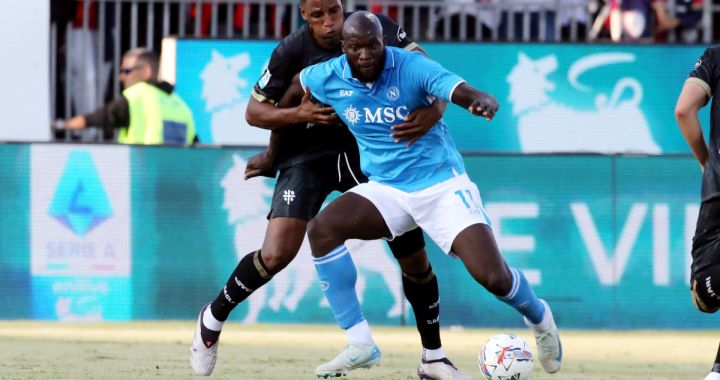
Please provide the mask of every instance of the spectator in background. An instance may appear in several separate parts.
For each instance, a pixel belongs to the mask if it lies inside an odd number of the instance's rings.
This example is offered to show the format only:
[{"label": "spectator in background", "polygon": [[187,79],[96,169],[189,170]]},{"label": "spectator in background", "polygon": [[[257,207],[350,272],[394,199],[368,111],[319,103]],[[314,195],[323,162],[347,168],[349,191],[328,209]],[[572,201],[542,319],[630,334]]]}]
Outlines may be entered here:
[{"label": "spectator in background", "polygon": [[679,32],[680,40],[687,43],[695,43],[699,42],[699,32],[701,25],[704,1],[702,0],[675,0],[675,14],[679,21],[678,32]]},{"label": "spectator in background", "polygon": [[118,142],[128,144],[161,144],[165,143],[190,144],[195,140],[195,128],[191,111],[185,102],[174,92],[173,86],[166,82],[158,82],[159,59],[156,54],[145,48],[136,48],[125,53],[122,60],[120,79],[124,88],[122,95],[111,102],[89,114],[76,116],[58,126],[73,130],[93,126],[102,127],[105,132],[111,133],[118,129]]},{"label": "spectator in background", "polygon": [[674,29],[679,25],[679,21],[670,15],[667,11],[665,0],[625,0],[620,3],[622,31],[623,40],[627,41],[644,42],[642,41],[653,42],[655,35],[661,33]]}]

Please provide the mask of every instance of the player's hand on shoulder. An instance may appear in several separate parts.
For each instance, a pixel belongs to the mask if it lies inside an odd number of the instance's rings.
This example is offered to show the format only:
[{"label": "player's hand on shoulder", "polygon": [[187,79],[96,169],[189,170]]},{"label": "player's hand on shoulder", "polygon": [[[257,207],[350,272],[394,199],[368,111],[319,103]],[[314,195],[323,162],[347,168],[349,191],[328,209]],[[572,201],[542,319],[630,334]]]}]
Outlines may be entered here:
[{"label": "player's hand on shoulder", "polygon": [[307,87],[300,104],[296,110],[296,118],[299,123],[304,122],[316,124],[324,124],[326,125],[339,124],[340,120],[333,108],[322,104],[317,104],[312,101],[309,89]]},{"label": "player's hand on shoulder", "polygon": [[246,164],[245,173],[245,180],[259,176],[263,176],[273,178],[276,176],[276,172],[273,168],[274,160],[273,154],[266,150],[251,157]]},{"label": "player's hand on shoulder", "polygon": [[394,131],[390,136],[395,139],[396,143],[407,140],[407,146],[411,145],[428,132],[442,117],[443,112],[439,106],[433,105],[426,107],[417,109],[408,114],[403,123],[390,127]]},{"label": "player's hand on shoulder", "polygon": [[469,112],[475,115],[485,117],[488,121],[492,119],[495,115],[499,108],[499,105],[496,99],[492,96],[486,93],[481,93],[481,95],[476,98],[468,108]]}]

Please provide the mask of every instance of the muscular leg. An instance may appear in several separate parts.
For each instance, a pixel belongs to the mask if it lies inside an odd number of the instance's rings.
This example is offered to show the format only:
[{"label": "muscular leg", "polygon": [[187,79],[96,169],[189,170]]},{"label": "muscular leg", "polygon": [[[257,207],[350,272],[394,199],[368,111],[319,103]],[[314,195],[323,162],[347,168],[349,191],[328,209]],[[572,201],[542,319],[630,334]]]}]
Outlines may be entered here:
[{"label": "muscular leg", "polygon": [[512,276],[504,259],[501,255],[498,248],[493,234],[489,227],[484,224],[475,224],[462,231],[454,240],[452,246],[452,252],[460,258],[469,272],[475,280],[493,294],[497,296],[504,296],[510,292],[512,285]]},{"label": "muscular leg", "polygon": [[296,256],[304,238],[307,222],[301,219],[284,217],[277,217],[269,221],[263,245],[261,250],[251,252],[242,258],[228,279],[222,290],[209,306],[204,309],[200,334],[203,344],[209,348],[217,343],[224,322],[235,307],[241,303],[255,291],[270,281],[273,275],[285,268]]},{"label": "muscular leg", "polygon": [[486,224],[475,224],[468,227],[455,237],[451,249],[463,262],[474,279],[499,299],[519,311],[525,318],[526,324],[533,330],[537,343],[539,360],[546,371],[552,373],[557,372],[560,368],[562,356],[562,351],[556,325],[547,304],[536,296],[522,272],[513,268],[509,268],[500,253],[491,230]]},{"label": "muscular leg", "polygon": [[261,257],[269,272],[274,275],[282,270],[295,258],[302,244],[305,235],[308,222],[301,219],[285,217],[278,217],[270,220],[266,232],[261,251]]},{"label": "muscular leg", "polygon": [[329,205],[308,224],[308,234],[321,287],[340,327],[344,329],[349,343],[348,348],[333,360],[320,366],[316,370],[317,376],[340,376],[355,368],[372,366],[380,363],[380,353],[373,341],[369,327],[363,315],[355,289],[357,271],[344,242],[350,239],[374,240],[383,237],[389,236],[390,232],[380,213],[370,201],[359,195],[351,192],[344,194]]}]

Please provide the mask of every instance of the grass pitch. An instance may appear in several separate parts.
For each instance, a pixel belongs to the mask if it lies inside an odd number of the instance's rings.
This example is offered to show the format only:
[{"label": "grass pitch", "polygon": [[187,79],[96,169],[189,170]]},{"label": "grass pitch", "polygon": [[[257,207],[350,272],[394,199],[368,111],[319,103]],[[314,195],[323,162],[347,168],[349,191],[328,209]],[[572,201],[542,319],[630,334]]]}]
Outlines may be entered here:
[{"label": "grass pitch", "polygon": [[[193,379],[188,360],[188,350],[194,327],[194,321],[178,322],[114,323],[78,323],[0,322],[0,379]],[[554,375],[545,374],[537,361],[533,379],[580,379],[584,380],[645,379],[703,379],[712,363],[720,336],[720,331],[625,331],[621,332],[561,330],[564,350],[563,370]],[[211,378],[220,379],[314,379],[314,366],[333,357],[344,344],[344,335],[335,326],[263,325],[227,324],[222,335],[217,366]],[[419,337],[413,328],[393,328],[373,327],[374,335],[383,352],[383,361],[380,367],[350,372],[348,379],[414,379],[420,353]],[[444,329],[442,335],[444,347],[450,358],[465,372],[481,378],[475,361],[482,342],[502,330]],[[534,347],[534,340],[528,331],[516,331],[524,338]]]}]

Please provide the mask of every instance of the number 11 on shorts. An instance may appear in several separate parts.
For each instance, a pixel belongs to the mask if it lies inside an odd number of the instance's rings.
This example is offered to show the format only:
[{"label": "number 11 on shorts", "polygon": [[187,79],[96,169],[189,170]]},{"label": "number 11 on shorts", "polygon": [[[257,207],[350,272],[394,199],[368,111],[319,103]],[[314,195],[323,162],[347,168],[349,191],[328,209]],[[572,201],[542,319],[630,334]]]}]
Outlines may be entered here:
[{"label": "number 11 on shorts", "polygon": [[[461,199],[465,206],[468,210],[478,210],[480,209],[480,205],[478,201],[474,199],[470,190],[465,189],[463,194],[463,190],[459,190],[455,191],[455,194]],[[465,195],[465,194],[467,194],[467,199]],[[470,202],[468,202],[468,197],[470,201]],[[472,202],[472,206],[470,203],[471,202]]]}]

